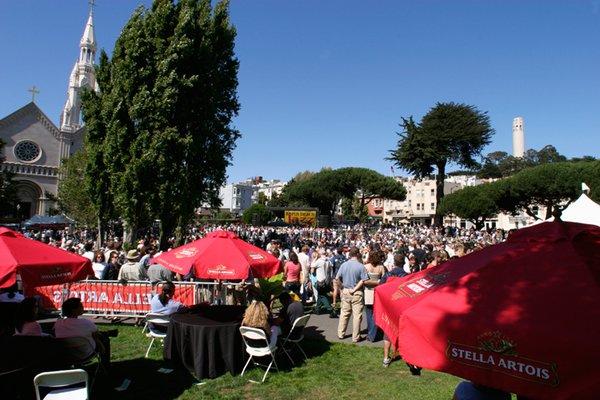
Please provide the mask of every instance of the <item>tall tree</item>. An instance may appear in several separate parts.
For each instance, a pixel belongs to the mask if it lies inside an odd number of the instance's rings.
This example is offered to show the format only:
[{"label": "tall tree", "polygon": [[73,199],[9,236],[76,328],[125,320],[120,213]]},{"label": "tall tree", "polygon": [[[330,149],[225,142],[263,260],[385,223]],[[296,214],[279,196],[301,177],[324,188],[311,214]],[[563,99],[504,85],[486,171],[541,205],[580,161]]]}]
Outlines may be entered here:
[{"label": "tall tree", "polygon": [[[466,168],[472,169],[479,166],[475,158],[490,141],[494,132],[487,113],[479,111],[476,107],[469,105],[450,102],[451,103],[437,103],[422,119],[420,123],[416,123],[412,117],[402,118],[400,138],[396,149],[390,151],[391,155],[388,159],[400,167],[421,178],[431,175],[435,167],[436,177],[436,200],[439,205],[444,195],[444,181],[448,164],[454,163]],[[442,222],[442,214],[436,214],[435,223],[440,226]]]},{"label": "tall tree", "polygon": [[[210,0],[156,0],[150,10],[139,8],[126,25],[116,43],[112,59],[98,68],[110,78],[101,85],[102,109],[96,117],[102,119],[95,134],[101,137],[102,162],[110,177],[110,187],[118,213],[124,218],[133,230],[157,218],[161,220],[161,246],[165,247],[167,238],[174,234],[178,242],[182,242],[184,229],[192,219],[195,209],[204,203],[217,204],[219,188],[225,180],[225,171],[240,133],[230,125],[240,106],[237,97],[237,73],[239,64],[234,52],[235,30],[229,20],[227,1],[221,1],[212,7]],[[95,169],[101,163],[93,161]]]},{"label": "tall tree", "polygon": [[[105,143],[107,124],[111,117],[113,112],[110,108],[111,93],[104,94],[89,90],[83,90],[82,99],[84,106],[82,115],[86,125],[86,134],[84,138],[85,166],[84,173],[86,178],[82,187],[92,203],[96,214],[96,222],[98,226],[98,242],[102,241],[108,222],[116,216],[111,184],[111,177],[108,166],[112,161],[106,158]],[[96,75],[97,83],[102,87],[110,87],[111,73],[111,67],[106,52],[102,51]]]},{"label": "tall tree", "polygon": [[[12,215],[16,210],[17,196],[16,183],[12,179],[14,175],[7,171],[3,171],[0,167],[0,217]],[[2,151],[5,144],[0,138],[0,164],[4,163],[4,158],[2,155]]]},{"label": "tall tree", "polygon": [[86,191],[81,189],[86,187],[87,183],[87,179],[85,171],[88,156],[84,149],[77,152],[68,158],[64,160],[59,170],[59,174],[61,178],[58,185],[58,196],[57,201],[59,210],[66,215],[82,225],[89,226],[94,226],[97,222],[97,211],[91,198]]}]

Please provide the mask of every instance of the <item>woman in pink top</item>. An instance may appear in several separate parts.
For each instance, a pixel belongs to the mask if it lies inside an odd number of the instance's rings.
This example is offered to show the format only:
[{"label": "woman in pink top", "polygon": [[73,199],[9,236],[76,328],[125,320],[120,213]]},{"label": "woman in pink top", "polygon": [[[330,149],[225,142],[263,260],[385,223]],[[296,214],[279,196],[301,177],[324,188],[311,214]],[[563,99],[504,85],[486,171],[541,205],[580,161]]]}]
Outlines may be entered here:
[{"label": "woman in pink top", "polygon": [[37,299],[33,297],[28,297],[19,303],[17,311],[15,330],[15,335],[30,336],[42,336],[42,330],[40,324],[36,321],[39,307]]},{"label": "woman in pink top", "polygon": [[292,251],[290,253],[290,261],[286,262],[284,266],[284,286],[286,290],[291,291],[300,296],[300,280],[301,266],[298,259],[298,255]]}]

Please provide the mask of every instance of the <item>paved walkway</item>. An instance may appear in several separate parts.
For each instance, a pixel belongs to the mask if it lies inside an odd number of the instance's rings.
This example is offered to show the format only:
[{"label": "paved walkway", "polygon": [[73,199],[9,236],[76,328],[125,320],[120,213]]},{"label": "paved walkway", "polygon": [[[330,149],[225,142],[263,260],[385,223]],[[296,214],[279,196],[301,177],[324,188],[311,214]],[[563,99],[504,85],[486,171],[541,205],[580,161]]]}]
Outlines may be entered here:
[{"label": "paved walkway", "polygon": [[[343,340],[338,339],[337,334],[339,318],[330,318],[328,314],[324,314],[320,315],[312,314],[310,319],[305,329],[305,334],[307,337],[324,339],[330,342],[337,342],[351,344],[352,340],[351,336],[352,330],[352,319],[350,319],[347,329],[346,335],[347,337]],[[372,343],[366,340],[362,340],[358,345],[381,347],[383,346],[383,341]],[[363,335],[366,335],[366,315],[363,315],[363,318],[361,326],[361,331]]]}]

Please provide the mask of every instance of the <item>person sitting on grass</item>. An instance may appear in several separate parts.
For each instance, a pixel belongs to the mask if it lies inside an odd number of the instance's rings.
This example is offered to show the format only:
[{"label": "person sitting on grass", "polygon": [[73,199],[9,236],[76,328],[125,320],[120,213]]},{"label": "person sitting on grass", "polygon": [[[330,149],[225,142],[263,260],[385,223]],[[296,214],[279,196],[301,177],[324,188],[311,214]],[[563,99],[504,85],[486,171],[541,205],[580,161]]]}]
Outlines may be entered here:
[{"label": "person sitting on grass", "polygon": [[[246,309],[244,315],[241,326],[244,326],[263,330],[269,341],[269,346],[275,346],[278,337],[281,333],[280,327],[269,322],[270,318],[269,310],[263,302],[258,300],[253,300]],[[261,343],[257,345],[263,345]]]}]

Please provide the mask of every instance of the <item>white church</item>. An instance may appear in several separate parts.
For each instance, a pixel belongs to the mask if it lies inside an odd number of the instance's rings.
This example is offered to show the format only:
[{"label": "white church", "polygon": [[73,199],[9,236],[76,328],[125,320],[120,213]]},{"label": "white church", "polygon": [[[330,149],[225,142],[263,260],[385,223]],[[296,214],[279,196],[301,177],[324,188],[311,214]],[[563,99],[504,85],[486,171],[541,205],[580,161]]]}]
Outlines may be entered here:
[{"label": "white church", "polygon": [[84,128],[81,119],[81,105],[80,92],[82,88],[92,88],[97,91],[94,67],[96,48],[92,11],[91,10],[80,43],[79,56],[70,75],[66,102],[60,118],[60,127],[57,127],[33,101],[0,120],[0,138],[6,143],[2,155],[5,159],[0,168],[13,172],[17,183],[20,217],[26,219],[36,214],[46,215],[54,205],[47,194],[57,196],[58,180],[58,170],[62,160],[68,157],[81,148],[83,144]]}]

